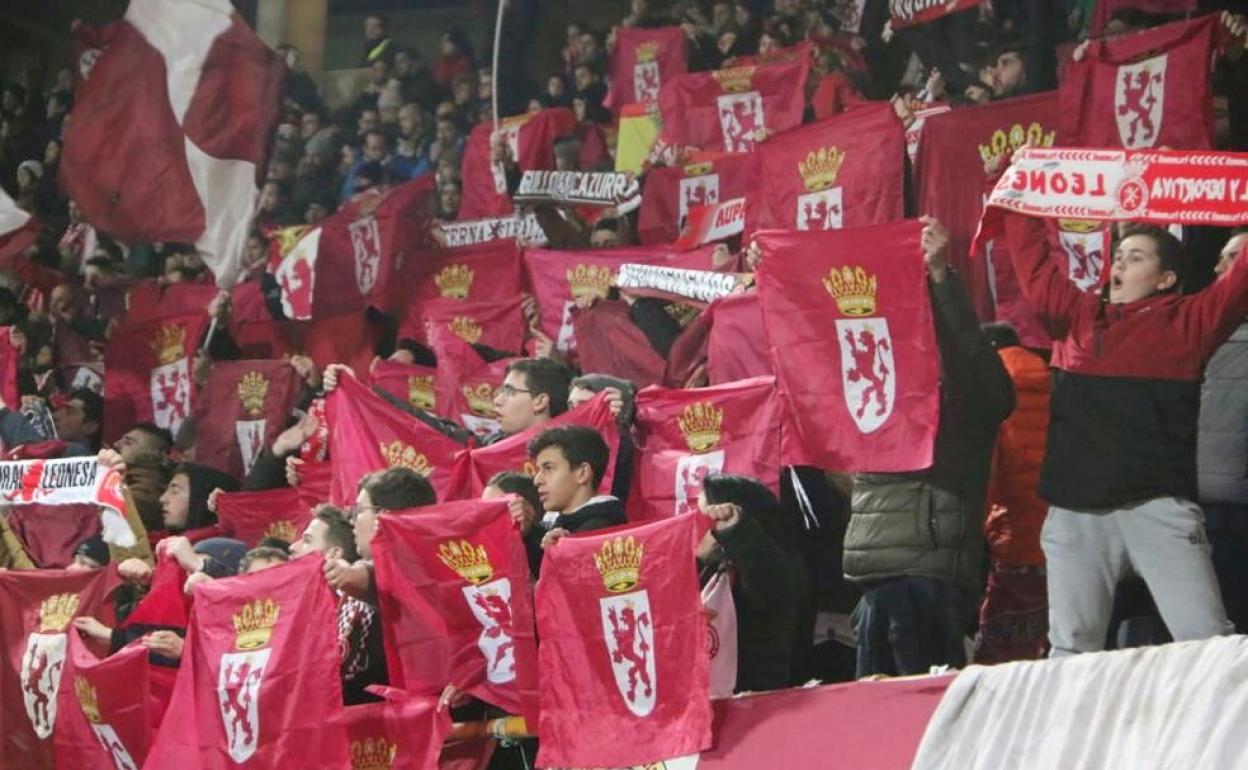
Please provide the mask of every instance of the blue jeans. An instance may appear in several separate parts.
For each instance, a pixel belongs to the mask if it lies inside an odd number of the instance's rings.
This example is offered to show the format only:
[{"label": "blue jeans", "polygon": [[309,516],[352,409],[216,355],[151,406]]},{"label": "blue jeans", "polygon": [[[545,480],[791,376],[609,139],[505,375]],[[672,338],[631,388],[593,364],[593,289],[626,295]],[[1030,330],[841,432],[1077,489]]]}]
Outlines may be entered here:
[{"label": "blue jeans", "polygon": [[927,673],[932,666],[943,665],[962,667],[966,664],[965,640],[974,625],[975,605],[970,593],[941,578],[903,576],[863,586],[862,596],[852,615],[857,637],[857,677],[879,674],[896,676]]}]

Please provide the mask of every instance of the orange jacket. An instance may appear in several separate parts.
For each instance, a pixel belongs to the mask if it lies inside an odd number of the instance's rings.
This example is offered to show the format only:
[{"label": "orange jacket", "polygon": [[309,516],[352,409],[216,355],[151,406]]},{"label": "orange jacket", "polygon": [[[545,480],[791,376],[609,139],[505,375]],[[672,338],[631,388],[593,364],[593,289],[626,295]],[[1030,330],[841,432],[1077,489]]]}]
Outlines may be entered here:
[{"label": "orange jacket", "polygon": [[1017,403],[1014,412],[1001,426],[994,454],[993,470],[989,488],[989,512],[985,520],[984,531],[993,562],[998,564],[1042,566],[1045,562],[1040,545],[1040,534],[1048,506],[1038,496],[1039,475],[1044,456],[1049,420],[1050,381],[1047,363],[1040,357],[1022,347],[1009,347],[998,351],[1015,386]]}]

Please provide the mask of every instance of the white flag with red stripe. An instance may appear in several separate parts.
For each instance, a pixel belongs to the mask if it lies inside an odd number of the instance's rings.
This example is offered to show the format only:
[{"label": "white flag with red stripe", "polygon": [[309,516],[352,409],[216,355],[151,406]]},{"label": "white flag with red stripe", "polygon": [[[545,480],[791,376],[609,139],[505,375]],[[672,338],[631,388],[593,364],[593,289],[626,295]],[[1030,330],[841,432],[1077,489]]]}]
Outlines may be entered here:
[{"label": "white flag with red stripe", "polygon": [[284,65],[233,10],[228,0],[132,0],[122,20],[98,31],[75,30],[99,54],[81,57],[80,80],[65,141],[60,180],[93,225],[123,241],[144,242],[193,241],[222,286],[232,286],[240,272],[247,237],[267,165],[267,153],[280,108]]}]

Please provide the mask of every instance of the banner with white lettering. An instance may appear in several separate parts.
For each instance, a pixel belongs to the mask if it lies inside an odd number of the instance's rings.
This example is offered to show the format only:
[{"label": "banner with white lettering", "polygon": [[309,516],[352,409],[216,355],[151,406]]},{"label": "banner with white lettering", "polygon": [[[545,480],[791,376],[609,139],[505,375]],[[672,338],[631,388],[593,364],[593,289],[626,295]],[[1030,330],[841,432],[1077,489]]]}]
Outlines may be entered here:
[{"label": "banner with white lettering", "polygon": [[888,0],[888,6],[892,29],[899,29],[932,21],[942,17],[973,8],[982,4],[985,0]]},{"label": "banner with white lettering", "polygon": [[628,263],[621,266],[615,282],[616,287],[623,293],[635,296],[647,296],[704,306],[716,299],[743,291],[753,284],[753,275],[678,268],[659,265],[648,265]]},{"label": "banner with white lettering", "polygon": [[0,505],[9,506],[37,504],[45,505],[92,504],[102,506],[101,516],[103,537],[107,542],[123,547],[133,547],[136,543],[135,536],[124,518],[125,503],[121,474],[100,464],[95,457],[0,462]]},{"label": "banner with white lettering", "polygon": [[525,171],[513,198],[514,202],[548,202],[564,204],[616,207],[620,213],[626,213],[640,206],[640,186],[633,174],[626,172],[534,171]]},{"label": "banner with white lettering", "polygon": [[436,223],[431,230],[435,240],[440,240],[445,248],[453,249],[483,244],[494,240],[522,238],[530,245],[545,245],[548,237],[532,213],[525,215],[517,215],[462,221]]},{"label": "banner with white lettering", "polygon": [[687,222],[684,230],[674,244],[679,249],[688,249],[716,241],[726,240],[743,232],[745,227],[746,215],[746,198],[739,197],[717,203],[694,206],[689,209]]},{"label": "banner with white lettering", "polygon": [[1190,225],[1235,226],[1248,223],[1248,154],[1195,151],[1143,151],[1028,148],[1015,153],[1012,164],[997,183],[988,199],[975,246],[996,234],[999,218],[991,209],[1002,209],[1038,217],[1115,221],[1125,220]]}]

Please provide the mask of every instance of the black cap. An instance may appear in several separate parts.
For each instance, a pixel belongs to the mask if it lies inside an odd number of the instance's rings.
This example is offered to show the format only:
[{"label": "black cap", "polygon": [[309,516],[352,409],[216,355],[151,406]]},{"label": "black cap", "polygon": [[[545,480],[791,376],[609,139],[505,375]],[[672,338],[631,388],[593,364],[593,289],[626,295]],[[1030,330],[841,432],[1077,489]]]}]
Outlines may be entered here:
[{"label": "black cap", "polygon": [[81,542],[74,550],[74,556],[84,556],[93,560],[102,567],[110,564],[110,553],[107,545],[101,535],[95,535]]}]

